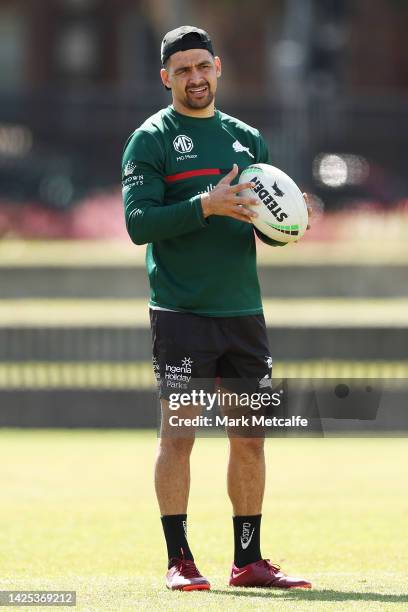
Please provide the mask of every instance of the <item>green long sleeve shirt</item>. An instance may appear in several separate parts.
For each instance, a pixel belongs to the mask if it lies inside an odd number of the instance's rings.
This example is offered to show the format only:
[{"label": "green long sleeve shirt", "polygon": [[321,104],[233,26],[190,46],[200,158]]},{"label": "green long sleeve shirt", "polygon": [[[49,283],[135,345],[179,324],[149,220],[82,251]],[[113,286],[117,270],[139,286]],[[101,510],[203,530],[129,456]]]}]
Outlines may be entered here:
[{"label": "green long sleeve shirt", "polygon": [[[146,120],[130,137],[125,146],[122,163],[122,182],[126,224],[131,240],[138,245],[147,243],[146,261],[151,291],[150,306],[209,316],[239,316],[263,313],[256,267],[256,250],[253,226],[228,217],[216,216],[204,218],[201,203],[201,194],[214,188],[218,182],[236,163],[241,171],[254,162],[268,163],[268,150],[258,131],[244,123],[217,110],[211,118],[194,118],[180,114],[171,105]],[[274,241],[266,240],[269,244],[276,245]]]}]

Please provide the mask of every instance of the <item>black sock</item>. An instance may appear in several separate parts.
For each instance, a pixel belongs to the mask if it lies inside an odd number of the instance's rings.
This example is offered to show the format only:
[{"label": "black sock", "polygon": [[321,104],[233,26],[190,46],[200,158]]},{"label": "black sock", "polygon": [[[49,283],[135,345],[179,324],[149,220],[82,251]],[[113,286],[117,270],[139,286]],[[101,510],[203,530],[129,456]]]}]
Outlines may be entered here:
[{"label": "black sock", "polygon": [[171,559],[178,558],[178,559],[183,558],[189,560],[194,560],[193,556],[189,547],[187,540],[187,514],[179,514],[177,515],[165,515],[161,517],[168,553],[169,569],[171,565]]},{"label": "black sock", "polygon": [[257,515],[243,516],[237,516],[233,517],[234,535],[234,562],[237,567],[242,567],[248,564],[258,561],[262,559],[260,548],[260,528],[262,514]]}]

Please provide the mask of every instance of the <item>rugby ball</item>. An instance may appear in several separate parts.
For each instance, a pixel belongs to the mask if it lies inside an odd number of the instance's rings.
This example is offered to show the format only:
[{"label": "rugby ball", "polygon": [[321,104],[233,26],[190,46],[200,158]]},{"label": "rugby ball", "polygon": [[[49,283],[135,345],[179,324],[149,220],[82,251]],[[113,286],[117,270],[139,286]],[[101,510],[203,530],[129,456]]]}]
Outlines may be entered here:
[{"label": "rugby ball", "polygon": [[243,190],[240,194],[245,197],[256,197],[260,205],[252,208],[258,213],[258,217],[252,219],[253,225],[261,232],[271,239],[284,243],[296,241],[302,237],[306,230],[308,223],[308,213],[306,203],[301,191],[292,179],[280,169],[264,163],[257,163],[249,166],[240,174],[239,184],[250,182],[254,183],[254,188]]}]

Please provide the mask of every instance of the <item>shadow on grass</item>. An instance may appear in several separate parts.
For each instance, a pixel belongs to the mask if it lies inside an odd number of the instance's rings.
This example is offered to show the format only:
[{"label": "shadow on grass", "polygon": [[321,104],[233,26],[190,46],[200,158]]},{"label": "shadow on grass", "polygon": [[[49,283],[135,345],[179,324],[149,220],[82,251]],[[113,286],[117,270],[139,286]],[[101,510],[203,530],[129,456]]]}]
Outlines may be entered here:
[{"label": "shadow on grass", "polygon": [[330,590],[323,590],[291,589],[285,590],[271,589],[267,591],[262,588],[260,589],[232,588],[230,590],[212,589],[209,593],[220,595],[226,595],[259,598],[269,598],[278,595],[281,600],[290,600],[294,601],[298,600],[319,601],[368,601],[390,603],[388,602],[399,603],[408,602],[408,594],[395,595],[391,594],[384,594],[369,592],[350,592]]}]

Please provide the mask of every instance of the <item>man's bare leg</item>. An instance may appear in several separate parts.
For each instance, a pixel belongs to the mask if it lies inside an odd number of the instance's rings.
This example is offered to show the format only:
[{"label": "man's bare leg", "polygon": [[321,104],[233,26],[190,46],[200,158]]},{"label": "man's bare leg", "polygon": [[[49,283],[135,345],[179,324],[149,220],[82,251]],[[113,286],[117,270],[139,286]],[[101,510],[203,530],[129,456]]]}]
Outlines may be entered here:
[{"label": "man's bare leg", "polygon": [[[190,457],[195,439],[195,433],[193,428],[185,429],[181,432],[175,431],[168,425],[168,418],[173,412],[169,410],[168,401],[161,399],[162,411],[162,423],[161,436],[159,440],[155,468],[155,487],[161,515],[170,515],[185,514],[187,510],[190,485]],[[183,409],[183,413],[177,410],[177,416],[181,416],[190,411]]]},{"label": "man's bare leg", "polygon": [[230,451],[228,469],[228,492],[232,503],[233,511],[234,546],[234,566],[240,568],[262,560],[260,545],[261,516],[265,482],[264,438],[256,438],[230,437]]},{"label": "man's bare leg", "polygon": [[187,540],[187,510],[190,486],[190,457],[195,439],[195,427],[172,427],[169,420],[172,415],[181,418],[192,418],[199,412],[196,407],[189,406],[179,408],[177,412],[170,410],[168,401],[161,399],[162,417],[162,423],[155,468],[155,486],[167,548],[169,569],[181,559],[193,561],[193,556]]},{"label": "man's bare leg", "polygon": [[265,471],[264,438],[257,438],[230,437],[230,449],[227,480],[228,484],[228,491],[232,504],[234,515],[257,515],[261,513],[265,486]]},{"label": "man's bare leg", "polygon": [[[246,437],[242,427],[227,427],[230,449],[227,476],[228,493],[232,504],[233,512],[234,547],[234,566],[240,568],[261,560],[260,541],[261,515],[265,484],[265,472],[264,439],[263,432],[252,431],[252,436]],[[223,413],[228,413],[233,417],[244,416],[245,411],[238,405],[224,404]],[[222,386],[220,391],[228,393]]]},{"label": "man's bare leg", "polygon": [[[207,590],[211,587],[209,581],[200,574],[194,562],[194,558],[187,540],[187,512],[190,484],[190,457],[195,438],[195,427],[178,428],[169,426],[169,417],[176,414],[169,409],[169,402],[161,399],[162,415],[162,424],[155,468],[155,486],[167,548],[168,558],[168,571],[166,577],[166,587],[172,590]],[[176,415],[180,418],[192,418],[201,412],[200,408],[190,406],[177,409]]]}]

